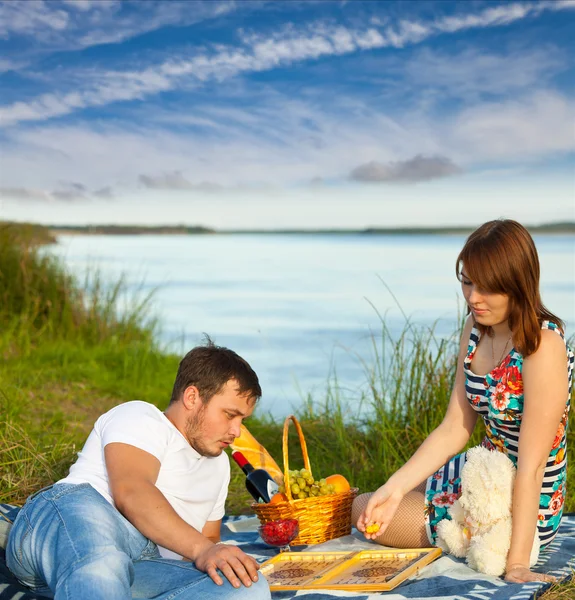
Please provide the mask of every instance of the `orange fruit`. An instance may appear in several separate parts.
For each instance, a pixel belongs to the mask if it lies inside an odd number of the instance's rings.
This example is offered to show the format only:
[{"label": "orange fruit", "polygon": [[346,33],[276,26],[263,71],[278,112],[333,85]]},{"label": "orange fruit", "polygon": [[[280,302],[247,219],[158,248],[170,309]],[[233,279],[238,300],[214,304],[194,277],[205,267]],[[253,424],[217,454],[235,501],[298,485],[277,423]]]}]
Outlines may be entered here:
[{"label": "orange fruit", "polygon": [[279,492],[273,495],[269,503],[270,504],[274,504],[286,501],[287,503],[288,499],[287,496],[283,493]]},{"label": "orange fruit", "polygon": [[350,485],[346,478],[339,474],[335,474],[326,478],[326,484],[334,486],[334,492],[339,493],[345,492],[350,490]]}]

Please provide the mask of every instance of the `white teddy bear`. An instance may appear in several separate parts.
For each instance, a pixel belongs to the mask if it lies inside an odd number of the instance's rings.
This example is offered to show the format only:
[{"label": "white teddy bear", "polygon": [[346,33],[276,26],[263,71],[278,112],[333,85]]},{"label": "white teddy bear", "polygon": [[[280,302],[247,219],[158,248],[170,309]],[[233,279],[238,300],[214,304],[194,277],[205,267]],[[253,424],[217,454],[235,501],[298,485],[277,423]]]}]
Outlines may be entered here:
[{"label": "white teddy bear", "polygon": [[[503,575],[510,546],[512,526],[512,497],[516,470],[512,462],[504,453],[478,446],[469,450],[461,475],[461,495],[448,511],[452,520],[444,519],[437,524],[437,545],[454,556],[466,559],[469,566],[478,571],[495,576]],[[540,543],[536,532],[530,558],[530,567],[536,564],[538,558]]]}]

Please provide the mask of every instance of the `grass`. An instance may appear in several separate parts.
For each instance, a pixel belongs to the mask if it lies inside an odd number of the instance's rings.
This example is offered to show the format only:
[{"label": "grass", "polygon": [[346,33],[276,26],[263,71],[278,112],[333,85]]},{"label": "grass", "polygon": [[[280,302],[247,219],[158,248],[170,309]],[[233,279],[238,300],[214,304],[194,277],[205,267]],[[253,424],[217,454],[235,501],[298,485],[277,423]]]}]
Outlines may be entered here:
[{"label": "grass", "polygon": [[[50,242],[42,228],[0,225],[0,431],[0,502],[22,503],[30,493],[64,476],[98,416],[116,404],[136,398],[166,407],[180,357],[165,352],[157,345],[157,324],[148,317],[148,298],[132,301],[127,308],[118,309],[126,294],[122,281],[109,287],[95,275],[81,284],[66,274],[59,262],[37,251],[36,245]],[[448,339],[441,339],[432,328],[415,327],[407,321],[401,337],[392,337],[382,318],[382,331],[373,337],[373,361],[364,364],[365,384],[360,391],[346,392],[333,375],[323,398],[308,398],[298,416],[304,430],[312,468],[317,477],[339,472],[363,491],[375,489],[409,457],[441,419],[447,405],[455,373],[455,355],[459,331]],[[253,433],[281,463],[282,424],[257,412],[247,425]],[[227,512],[233,514],[249,512],[250,496],[245,492],[243,474],[233,466]],[[295,432],[289,432],[289,457],[291,469],[303,467],[301,451]],[[575,580],[568,585],[556,586],[542,596],[546,600],[562,600],[575,594]],[[569,462],[575,459],[575,435],[572,427],[568,434]],[[566,511],[575,511],[575,495],[567,496]],[[483,432],[478,426],[470,445],[479,442]],[[575,489],[573,469],[568,473],[568,489]]]}]

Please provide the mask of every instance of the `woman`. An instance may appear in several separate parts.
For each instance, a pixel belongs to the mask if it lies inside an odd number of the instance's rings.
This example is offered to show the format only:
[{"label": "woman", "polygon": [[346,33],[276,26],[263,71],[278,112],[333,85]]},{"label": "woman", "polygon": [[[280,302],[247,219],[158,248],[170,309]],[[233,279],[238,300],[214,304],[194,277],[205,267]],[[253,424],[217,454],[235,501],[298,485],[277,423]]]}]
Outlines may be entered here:
[{"label": "woman", "polygon": [[[360,495],[354,502],[352,519],[367,537],[385,545],[399,547],[424,547],[435,542],[437,523],[447,516],[447,510],[460,493],[460,473],[466,454],[458,454],[468,442],[480,414],[485,423],[487,433],[481,445],[506,453],[517,467],[513,498],[513,526],[505,576],[507,581],[520,582],[553,579],[530,571],[528,559],[537,526],[543,547],[553,539],[559,526],[566,490],[566,433],[574,357],[565,340],[563,322],[544,307],[539,295],[539,262],[534,242],[525,228],[511,219],[487,222],[470,235],[455,264],[469,312],[461,340],[455,384],[444,420],[427,438],[408,462],[374,493]],[[366,526],[375,523],[381,526],[377,533],[366,533]]]}]

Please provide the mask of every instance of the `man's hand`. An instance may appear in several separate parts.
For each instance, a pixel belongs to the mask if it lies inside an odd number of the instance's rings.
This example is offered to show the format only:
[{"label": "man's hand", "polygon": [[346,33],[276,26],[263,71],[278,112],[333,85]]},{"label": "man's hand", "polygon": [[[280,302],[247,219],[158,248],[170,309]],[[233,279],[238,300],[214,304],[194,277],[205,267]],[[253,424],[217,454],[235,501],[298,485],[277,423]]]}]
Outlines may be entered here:
[{"label": "man's hand", "polygon": [[516,583],[522,583],[534,581],[555,582],[556,578],[552,576],[544,574],[532,572],[528,567],[520,565],[513,565],[505,571],[505,581]]},{"label": "man's hand", "polygon": [[258,577],[257,573],[259,566],[255,559],[247,555],[236,546],[221,544],[217,544],[209,547],[201,552],[194,562],[195,566],[201,571],[207,573],[217,585],[223,585],[223,580],[217,572],[218,568],[235,588],[239,588],[242,583],[245,587],[250,587],[252,583],[258,581]]}]

